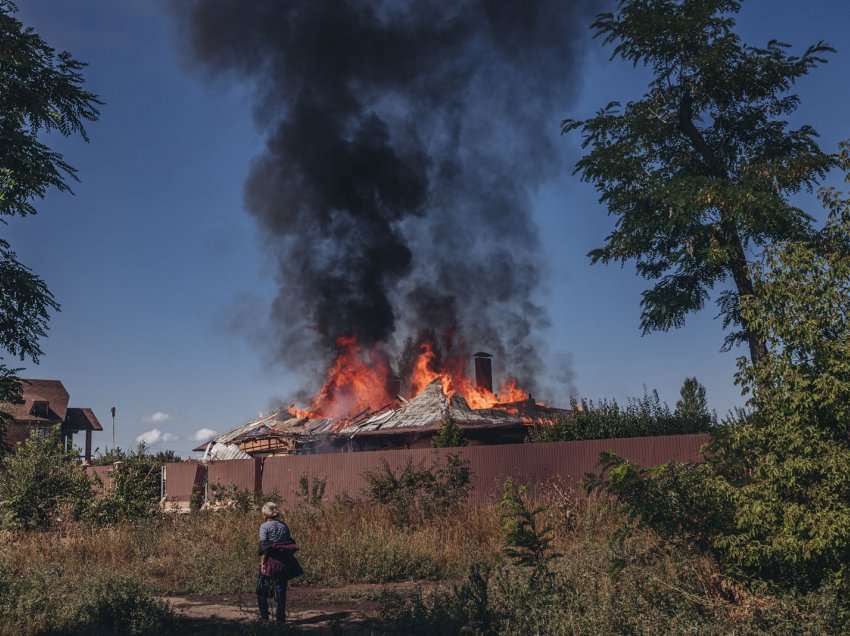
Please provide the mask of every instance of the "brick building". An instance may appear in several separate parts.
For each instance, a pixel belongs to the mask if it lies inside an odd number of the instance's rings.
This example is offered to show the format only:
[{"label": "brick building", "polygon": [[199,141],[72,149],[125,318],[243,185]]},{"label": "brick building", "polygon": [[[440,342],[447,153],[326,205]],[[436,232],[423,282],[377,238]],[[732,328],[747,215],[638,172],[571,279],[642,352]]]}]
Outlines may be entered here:
[{"label": "brick building", "polygon": [[66,446],[70,447],[74,433],[85,432],[84,457],[90,461],[92,445],[92,431],[102,431],[102,426],[91,409],[82,407],[69,407],[69,394],[60,380],[21,379],[23,401],[17,404],[11,403],[0,404],[0,409],[11,416],[12,421],[7,422],[4,437],[5,444],[13,446],[25,440],[34,432],[38,435],[47,435],[57,426]]}]

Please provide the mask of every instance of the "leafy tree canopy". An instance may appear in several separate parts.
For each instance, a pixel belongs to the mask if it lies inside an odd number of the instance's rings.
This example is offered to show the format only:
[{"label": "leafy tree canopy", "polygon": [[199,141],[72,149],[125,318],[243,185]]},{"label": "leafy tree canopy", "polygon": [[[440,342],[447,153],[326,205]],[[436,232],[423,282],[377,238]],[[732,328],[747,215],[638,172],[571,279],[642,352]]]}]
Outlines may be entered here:
[{"label": "leafy tree canopy", "polygon": [[[741,304],[742,317],[765,344],[769,354],[754,364],[742,357],[737,380],[750,396],[751,413],[745,420],[718,430],[706,450],[707,463],[694,466],[669,465],[643,470],[609,455],[606,485],[640,521],[672,538],[689,542],[716,556],[730,575],[798,591],[834,590],[850,619],[850,570],[850,437],[847,432],[850,412],[850,199],[833,190],[823,190],[820,196],[830,215],[825,228],[806,239],[790,240],[767,247],[763,260],[750,269],[756,293]],[[837,159],[850,178],[850,145],[843,144]]]},{"label": "leafy tree canopy", "polygon": [[[26,28],[13,16],[18,7],[9,0],[0,0],[0,218],[36,214],[35,200],[43,198],[51,188],[70,193],[69,180],[76,180],[76,172],[61,155],[40,141],[42,133],[57,132],[65,137],[78,134],[87,142],[85,123],[97,120],[99,99],[83,87],[82,64],[65,52],[58,53],[30,28]],[[22,360],[28,358],[37,363],[42,351],[38,342],[46,333],[49,313],[60,308],[43,281],[17,259],[8,242],[0,239],[0,346],[10,354]],[[10,368],[0,360],[0,403],[19,402],[21,397],[16,375],[19,369]],[[0,425],[7,416],[0,410]]]},{"label": "leafy tree canopy", "polygon": [[731,327],[725,346],[747,340],[753,361],[765,351],[740,311],[740,299],[755,293],[748,268],[748,255],[776,242],[804,239],[812,235],[812,218],[789,201],[792,194],[815,187],[836,163],[836,157],[820,149],[812,126],[791,127],[787,120],[801,102],[791,90],[796,81],[818,66],[833,49],[820,41],[798,55],[789,54],[789,45],[773,40],[762,48],[745,44],[733,30],[741,2],[734,0],[621,0],[615,13],[602,13],[592,25],[599,39],[614,46],[612,55],[649,68],[654,76],[642,98],[624,105],[613,101],[588,120],[565,119],[562,132],[578,131],[588,152],[577,163],[576,171],[600,193],[600,200],[618,220],[603,246],[590,252],[591,262],[634,261],[640,276],[657,282],[642,295],[641,327],[644,333],[682,326],[688,314],[703,307],[715,285],[725,285],[717,299],[725,328]]}]

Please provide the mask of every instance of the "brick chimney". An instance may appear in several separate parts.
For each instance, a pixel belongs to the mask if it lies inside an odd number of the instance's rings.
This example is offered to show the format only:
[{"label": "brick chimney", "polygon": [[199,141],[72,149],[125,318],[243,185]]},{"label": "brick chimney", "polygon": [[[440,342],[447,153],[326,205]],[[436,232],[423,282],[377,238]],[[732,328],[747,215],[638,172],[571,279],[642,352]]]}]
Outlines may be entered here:
[{"label": "brick chimney", "polygon": [[489,353],[483,352],[477,352],[474,354],[475,378],[477,387],[485,389],[491,392],[493,391],[492,362],[492,357]]}]

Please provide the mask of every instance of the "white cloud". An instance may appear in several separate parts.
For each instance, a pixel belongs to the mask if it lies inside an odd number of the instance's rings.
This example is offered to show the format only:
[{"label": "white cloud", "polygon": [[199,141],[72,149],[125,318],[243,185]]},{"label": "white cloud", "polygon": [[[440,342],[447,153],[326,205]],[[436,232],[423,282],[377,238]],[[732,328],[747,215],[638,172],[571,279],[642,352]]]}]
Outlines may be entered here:
[{"label": "white cloud", "polygon": [[199,442],[205,442],[218,435],[217,431],[207,428],[201,428],[195,432],[193,436],[193,440]]},{"label": "white cloud", "polygon": [[160,411],[156,411],[150,415],[143,418],[144,421],[150,423],[159,423],[164,422],[170,419],[170,415],[164,412]]},{"label": "white cloud", "polygon": [[177,436],[171,433],[163,433],[159,428],[154,428],[139,435],[136,439],[136,443],[143,443],[147,446],[152,446],[161,443],[177,440]]}]

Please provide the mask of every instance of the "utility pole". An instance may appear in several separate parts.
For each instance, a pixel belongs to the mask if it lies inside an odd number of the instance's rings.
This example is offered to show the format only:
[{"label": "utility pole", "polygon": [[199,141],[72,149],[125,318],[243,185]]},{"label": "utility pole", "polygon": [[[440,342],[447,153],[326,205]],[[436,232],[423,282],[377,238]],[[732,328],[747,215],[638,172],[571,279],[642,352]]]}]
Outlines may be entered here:
[{"label": "utility pole", "polygon": [[116,415],[117,411],[115,406],[111,406],[112,426],[112,435],[113,449],[115,448],[116,440],[116,428],[115,430]]}]

